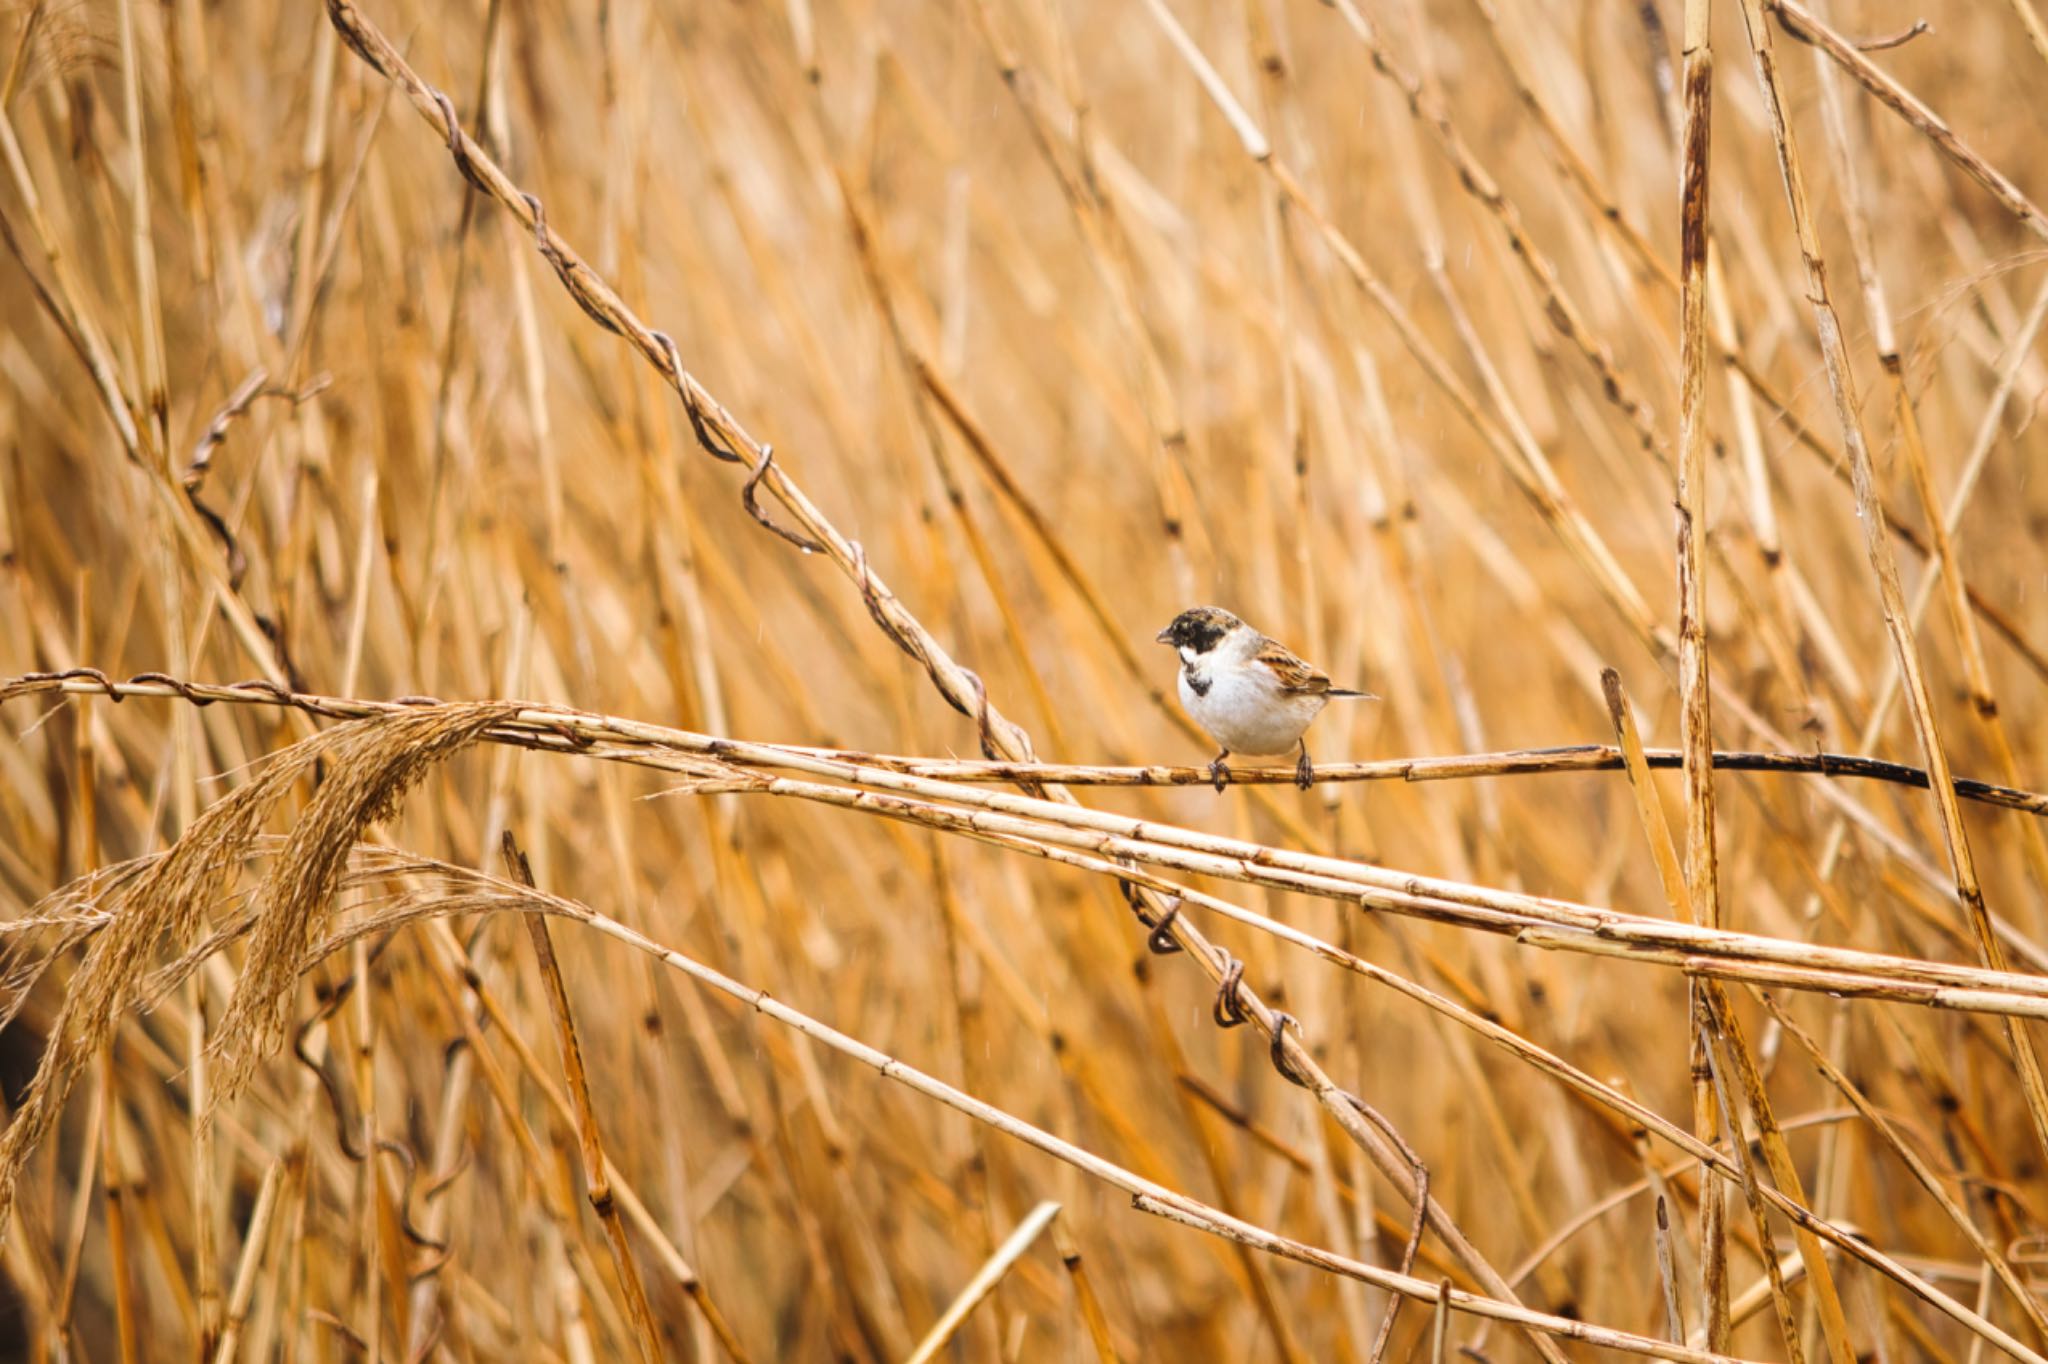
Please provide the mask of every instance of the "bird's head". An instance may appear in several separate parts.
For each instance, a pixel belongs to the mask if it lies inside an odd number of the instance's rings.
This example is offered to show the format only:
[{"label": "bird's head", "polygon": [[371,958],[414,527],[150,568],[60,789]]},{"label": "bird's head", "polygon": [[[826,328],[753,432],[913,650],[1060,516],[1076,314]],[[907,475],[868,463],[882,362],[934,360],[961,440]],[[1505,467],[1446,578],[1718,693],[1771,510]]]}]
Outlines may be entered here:
[{"label": "bird's head", "polygon": [[1229,612],[1212,606],[1199,606],[1183,611],[1156,636],[1156,642],[1173,646],[1185,657],[1197,657],[1209,653],[1232,631],[1243,627],[1243,622]]}]

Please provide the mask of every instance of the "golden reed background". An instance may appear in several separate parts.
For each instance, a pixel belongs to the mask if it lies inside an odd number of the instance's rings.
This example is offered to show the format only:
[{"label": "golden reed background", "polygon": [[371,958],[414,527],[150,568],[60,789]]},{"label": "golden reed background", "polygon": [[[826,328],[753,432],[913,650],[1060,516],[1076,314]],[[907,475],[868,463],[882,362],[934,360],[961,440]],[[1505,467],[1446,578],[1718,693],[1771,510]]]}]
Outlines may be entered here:
[{"label": "golden reed background", "polygon": [[[1,1351],[24,1359],[888,1359],[1589,1358],[1598,1351],[1784,1359],[2040,1359],[2048,1104],[2026,1019],[2048,1014],[2046,747],[2039,250],[2045,36],[2034,4],[1457,0],[952,0],[951,4],[9,0],[0,30],[0,780],[0,897],[6,924]],[[1206,787],[1154,631],[1196,601],[1223,603],[1383,702],[1329,712],[1310,739],[1332,782]],[[1614,740],[1624,692],[1646,744],[1795,755],[1653,777],[1604,753],[1409,761]],[[2012,789],[1939,802],[1910,780],[1944,770]],[[1816,752],[1887,758],[1862,780]]]}]

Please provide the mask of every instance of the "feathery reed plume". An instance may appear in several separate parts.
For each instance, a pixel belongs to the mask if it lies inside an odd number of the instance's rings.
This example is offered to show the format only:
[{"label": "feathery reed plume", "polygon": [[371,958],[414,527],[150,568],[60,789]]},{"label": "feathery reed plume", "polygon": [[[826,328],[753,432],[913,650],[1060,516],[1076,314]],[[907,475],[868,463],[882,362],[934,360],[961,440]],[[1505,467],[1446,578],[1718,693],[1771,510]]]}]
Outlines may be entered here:
[{"label": "feathery reed plume", "polygon": [[[333,915],[333,896],[352,846],[366,827],[393,814],[405,793],[428,772],[515,711],[508,703],[484,703],[433,707],[344,725],[328,733],[316,756],[324,760],[323,779],[257,891],[255,924],[232,998],[208,1047],[221,1066],[217,1073],[218,1101],[231,1101],[246,1084],[255,1064],[280,1045],[290,1029],[294,993],[309,953]],[[215,854],[239,857],[245,845]]]},{"label": "feathery reed plume", "polygon": [[260,1059],[278,1046],[289,1029],[293,995],[307,954],[331,916],[333,892],[351,847],[366,826],[392,812],[405,791],[429,770],[515,710],[500,704],[434,707],[348,722],[278,752],[249,783],[207,809],[180,841],[130,879],[80,887],[103,920],[68,987],[32,1082],[0,1141],[0,1235],[5,1232],[21,1167],[47,1134],[82,1069],[111,1035],[121,1014],[138,996],[151,960],[167,943],[176,951],[188,947],[239,871],[273,809],[299,780],[324,763],[324,779],[256,892],[252,945],[227,1011],[208,1048],[220,1064],[216,1102],[233,1100]]}]

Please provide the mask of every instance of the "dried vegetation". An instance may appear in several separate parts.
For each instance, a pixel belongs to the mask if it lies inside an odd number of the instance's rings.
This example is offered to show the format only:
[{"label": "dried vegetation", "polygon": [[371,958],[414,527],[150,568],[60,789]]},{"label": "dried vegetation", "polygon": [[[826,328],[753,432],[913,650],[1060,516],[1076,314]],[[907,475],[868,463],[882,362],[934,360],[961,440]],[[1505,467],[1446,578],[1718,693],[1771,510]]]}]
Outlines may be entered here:
[{"label": "dried vegetation", "polygon": [[[31,1359],[1482,1359],[2044,1359],[2048,1108],[2034,1024],[2048,1016],[2048,614],[2041,589],[2042,214],[2030,197],[2048,34],[2032,0],[1914,12],[1878,0],[1547,6],[1524,0],[956,0],[943,6],[12,0],[0,20],[0,1283],[0,1353]],[[1217,794],[1150,634],[1199,600],[1221,601],[1385,701],[1322,720],[1315,791],[1250,767]]]}]

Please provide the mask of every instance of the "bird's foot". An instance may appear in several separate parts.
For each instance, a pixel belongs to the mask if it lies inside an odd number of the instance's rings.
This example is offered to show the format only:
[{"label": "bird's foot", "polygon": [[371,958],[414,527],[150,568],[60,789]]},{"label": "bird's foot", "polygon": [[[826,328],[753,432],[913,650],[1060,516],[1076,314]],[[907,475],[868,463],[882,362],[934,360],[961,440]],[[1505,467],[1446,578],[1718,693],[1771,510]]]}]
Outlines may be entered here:
[{"label": "bird's foot", "polygon": [[1305,791],[1311,788],[1315,780],[1313,767],[1304,746],[1299,756],[1296,767],[1295,780],[1298,787]]},{"label": "bird's foot", "polygon": [[1220,794],[1223,790],[1228,776],[1228,769],[1225,763],[1225,758],[1229,755],[1225,753],[1217,756],[1209,766],[1209,772],[1216,791]]}]

